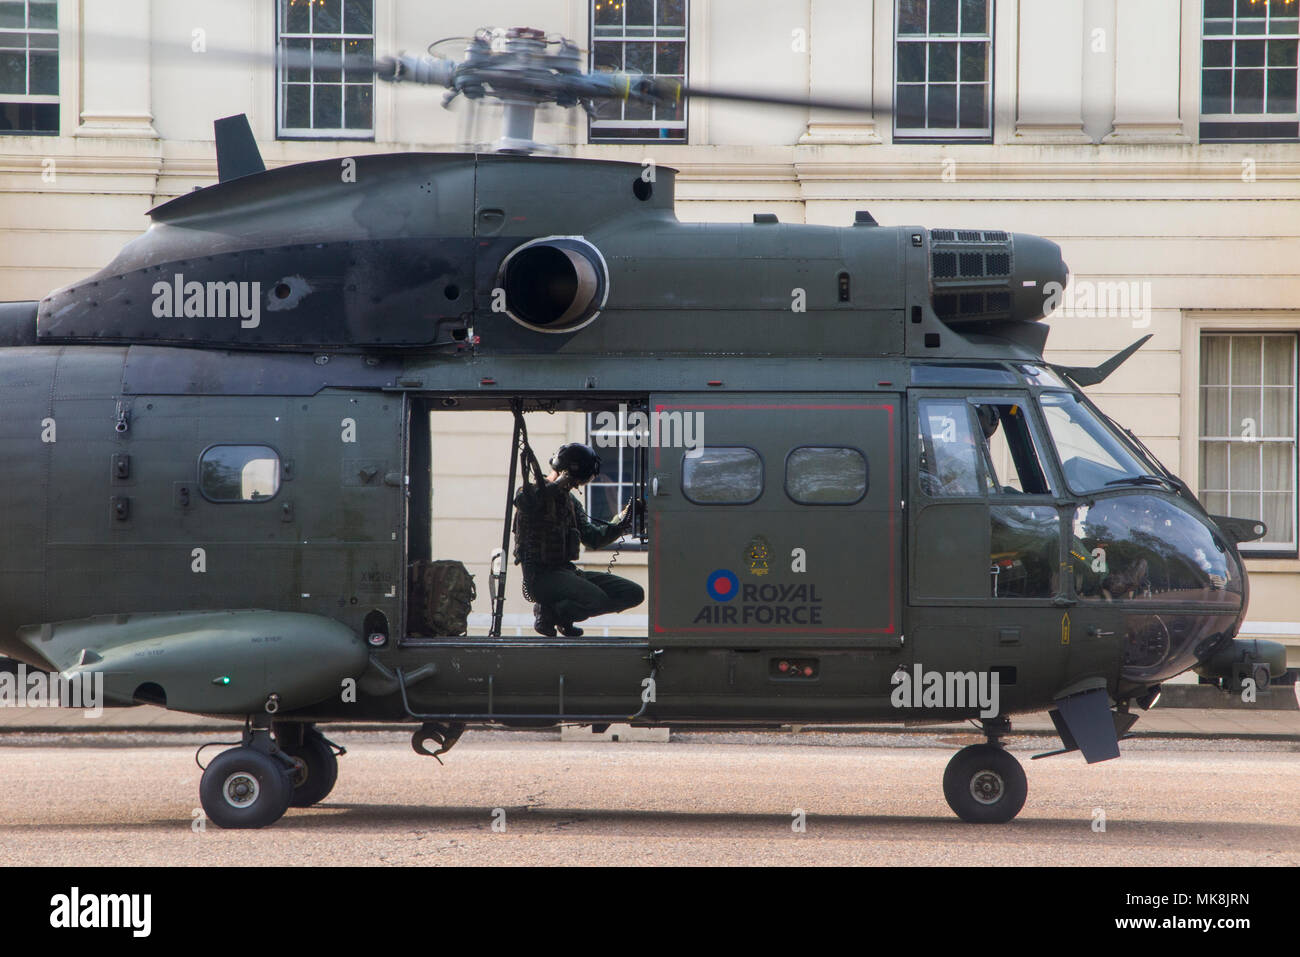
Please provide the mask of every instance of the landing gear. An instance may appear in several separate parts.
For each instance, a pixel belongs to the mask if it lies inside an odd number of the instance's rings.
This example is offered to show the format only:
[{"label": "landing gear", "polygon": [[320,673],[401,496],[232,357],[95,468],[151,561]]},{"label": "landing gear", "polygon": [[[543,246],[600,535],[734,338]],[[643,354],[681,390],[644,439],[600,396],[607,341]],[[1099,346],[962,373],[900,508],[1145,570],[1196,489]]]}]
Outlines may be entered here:
[{"label": "landing gear", "polygon": [[288,808],[293,789],[288,768],[278,760],[262,752],[249,747],[237,747],[219,754],[205,770],[200,783],[200,799],[206,816],[221,828],[260,828],[276,822]]},{"label": "landing gear", "polygon": [[295,766],[291,774],[293,788],[288,807],[307,807],[317,804],[329,794],[337,781],[338,763],[334,746],[312,726],[293,722],[276,723],[275,734],[280,751],[292,759]]},{"label": "landing gear", "polygon": [[1013,819],[1023,807],[1027,796],[1027,780],[1023,769],[1017,759],[1005,750],[999,739],[1010,730],[1009,722],[1003,718],[984,722],[984,730],[989,739],[988,743],[966,747],[953,756],[946,769],[943,780],[944,795],[950,807],[962,820],[971,823],[1004,823]]},{"label": "landing gear", "polygon": [[200,800],[207,818],[222,828],[262,828],[279,820],[290,805],[294,789],[292,775],[295,763],[280,751],[271,737],[269,715],[258,715],[251,718],[244,731],[242,745],[221,753],[205,768],[200,784]]}]

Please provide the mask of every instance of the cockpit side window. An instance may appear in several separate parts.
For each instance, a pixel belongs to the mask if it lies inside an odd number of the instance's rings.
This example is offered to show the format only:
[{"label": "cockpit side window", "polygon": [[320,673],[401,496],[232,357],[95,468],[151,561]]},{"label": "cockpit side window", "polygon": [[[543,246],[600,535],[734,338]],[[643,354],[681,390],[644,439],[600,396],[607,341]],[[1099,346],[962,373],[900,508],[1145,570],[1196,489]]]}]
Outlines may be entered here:
[{"label": "cockpit side window", "polygon": [[1052,490],[1023,403],[1007,399],[991,398],[987,401],[952,399],[924,399],[918,405],[920,453],[919,469],[922,491],[930,497],[1018,494],[1051,494]]},{"label": "cockpit side window", "polygon": [[931,497],[980,496],[990,478],[981,463],[983,441],[977,440],[972,408],[962,399],[923,399],[918,404],[919,476],[922,493]]},{"label": "cockpit side window", "polygon": [[1046,392],[1040,395],[1040,403],[1067,482],[1073,492],[1080,493],[1101,490],[1109,483],[1146,474],[1149,470],[1091,411],[1073,395],[1068,393]]},{"label": "cockpit side window", "polygon": [[992,401],[976,406],[977,414],[984,429],[995,474],[995,493],[1051,494],[1053,490],[1044,468],[1023,403]]}]

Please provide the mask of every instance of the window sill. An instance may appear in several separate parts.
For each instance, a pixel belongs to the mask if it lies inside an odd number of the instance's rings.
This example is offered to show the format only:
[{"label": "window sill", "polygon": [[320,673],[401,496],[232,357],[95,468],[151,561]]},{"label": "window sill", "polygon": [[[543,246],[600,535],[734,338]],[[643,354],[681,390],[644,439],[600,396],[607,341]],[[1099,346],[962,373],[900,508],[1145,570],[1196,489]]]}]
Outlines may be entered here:
[{"label": "window sill", "polygon": [[1264,573],[1300,574],[1300,559],[1292,558],[1252,558],[1248,555],[1243,555],[1247,572],[1251,574]]},{"label": "window sill", "polygon": [[301,142],[314,141],[375,142],[375,137],[373,131],[355,134],[344,131],[329,130],[311,134],[299,133],[277,133],[276,141]]},{"label": "window sill", "polygon": [[938,130],[926,133],[910,133],[894,132],[894,142],[901,144],[916,144],[920,145],[931,144],[939,145],[992,144],[992,133],[984,132],[971,136],[965,136],[954,133],[945,133]]}]

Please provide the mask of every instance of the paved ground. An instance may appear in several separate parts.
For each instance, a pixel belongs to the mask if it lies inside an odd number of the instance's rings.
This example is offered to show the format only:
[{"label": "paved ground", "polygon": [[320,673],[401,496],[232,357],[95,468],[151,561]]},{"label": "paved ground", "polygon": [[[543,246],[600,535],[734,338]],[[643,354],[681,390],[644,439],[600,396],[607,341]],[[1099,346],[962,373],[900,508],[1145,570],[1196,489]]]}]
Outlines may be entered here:
[{"label": "paved ground", "polygon": [[[470,732],[442,766],[410,751],[407,733],[346,731],[335,738],[347,747],[336,791],[316,809],[293,810],[274,827],[252,833],[193,828],[199,775],[193,749],[213,734],[148,732],[59,734],[0,733],[0,864],[222,864],[928,864],[1299,865],[1300,740],[1150,737],[1127,742],[1123,759],[1089,767],[1077,755],[1029,761],[1053,743],[1029,734],[1009,742],[1029,774],[1029,801],[1018,819],[1007,826],[966,826],[952,817],[940,790],[943,768],[956,747],[979,739],[957,731],[926,732],[681,735],[668,744],[561,743],[556,732]],[[796,810],[805,814],[806,832],[792,831]],[[1106,831],[1093,830],[1099,808],[1105,813]]]}]

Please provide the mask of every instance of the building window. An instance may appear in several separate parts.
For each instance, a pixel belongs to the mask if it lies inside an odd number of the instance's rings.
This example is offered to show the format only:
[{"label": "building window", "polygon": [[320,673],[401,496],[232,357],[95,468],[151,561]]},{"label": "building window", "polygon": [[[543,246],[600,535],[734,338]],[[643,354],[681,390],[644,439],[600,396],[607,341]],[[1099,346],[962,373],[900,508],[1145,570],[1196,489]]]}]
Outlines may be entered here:
[{"label": "building window", "polygon": [[[648,74],[685,83],[687,58],[686,32],[687,0],[591,0],[592,70]],[[590,121],[590,142],[642,142],[646,141],[685,142],[687,138],[685,102],[669,105],[653,105],[628,100],[596,103],[596,114]]]},{"label": "building window", "polygon": [[895,137],[919,139],[991,139],[992,49],[991,41],[993,0],[897,0],[895,75]]},{"label": "building window", "polygon": [[[587,512],[591,519],[609,522],[620,510],[628,500],[635,497],[636,481],[637,450],[632,441],[633,431],[628,427],[626,406],[606,413],[587,413],[587,441],[601,459],[601,472],[585,487]],[[611,547],[640,547],[640,541],[625,536]],[[611,427],[610,417],[616,417]]]},{"label": "building window", "polygon": [[1211,514],[1262,520],[1269,530],[1260,541],[1242,544],[1242,550],[1295,554],[1296,550],[1296,378],[1297,334],[1206,334],[1201,337],[1201,390],[1199,456],[1201,502]]},{"label": "building window", "polygon": [[1200,136],[1203,141],[1228,140],[1296,140],[1300,134],[1300,116],[1297,112],[1297,48],[1300,0],[1204,0],[1202,48],[1202,98]]},{"label": "building window", "polygon": [[59,79],[57,13],[55,0],[18,0],[18,2],[0,2],[0,133],[57,133],[59,129],[58,83]]},{"label": "building window", "polygon": [[374,0],[278,0],[278,47],[283,54],[278,72],[278,136],[282,138],[373,138],[373,71],[356,66],[345,66],[345,56],[372,57],[374,40]]}]

